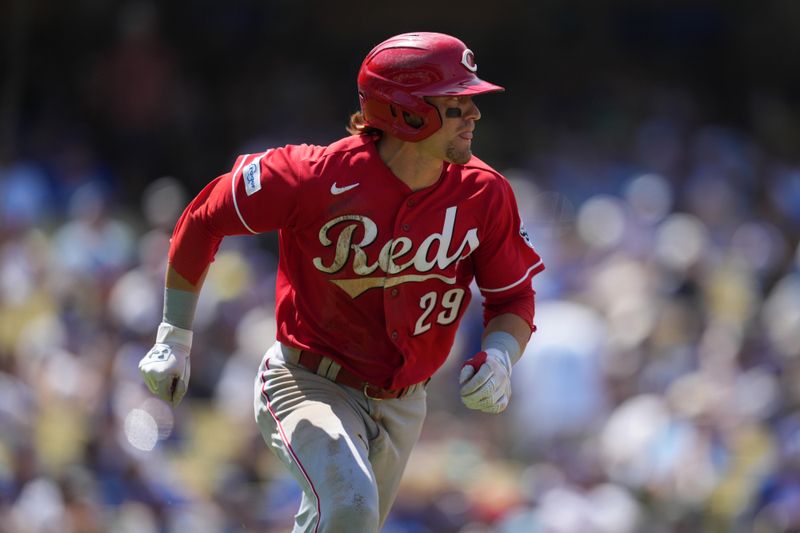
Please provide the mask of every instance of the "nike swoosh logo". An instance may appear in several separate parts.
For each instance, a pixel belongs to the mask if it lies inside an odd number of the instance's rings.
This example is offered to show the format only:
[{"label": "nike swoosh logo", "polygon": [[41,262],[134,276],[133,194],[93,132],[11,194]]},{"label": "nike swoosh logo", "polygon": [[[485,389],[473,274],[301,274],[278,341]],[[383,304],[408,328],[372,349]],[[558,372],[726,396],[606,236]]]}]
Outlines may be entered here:
[{"label": "nike swoosh logo", "polygon": [[357,183],[347,186],[341,187],[337,187],[336,183],[334,182],[331,187],[330,191],[332,195],[338,195],[358,187],[361,183]]}]

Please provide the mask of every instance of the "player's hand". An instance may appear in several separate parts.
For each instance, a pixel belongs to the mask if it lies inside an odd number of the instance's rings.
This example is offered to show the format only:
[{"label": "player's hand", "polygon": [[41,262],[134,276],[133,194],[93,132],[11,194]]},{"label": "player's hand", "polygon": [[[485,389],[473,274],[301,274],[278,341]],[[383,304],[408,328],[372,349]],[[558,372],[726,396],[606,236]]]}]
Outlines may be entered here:
[{"label": "player's hand", "polygon": [[164,322],[159,325],[155,346],[139,361],[139,369],[149,390],[163,400],[176,407],[186,393],[190,374],[190,352],[192,340],[192,331],[180,328]]},{"label": "player's hand", "polygon": [[465,362],[461,369],[460,376],[461,389],[460,393],[462,401],[466,407],[488,413],[500,413],[507,407],[511,394],[511,362],[509,356],[506,352],[492,348],[479,353]]}]

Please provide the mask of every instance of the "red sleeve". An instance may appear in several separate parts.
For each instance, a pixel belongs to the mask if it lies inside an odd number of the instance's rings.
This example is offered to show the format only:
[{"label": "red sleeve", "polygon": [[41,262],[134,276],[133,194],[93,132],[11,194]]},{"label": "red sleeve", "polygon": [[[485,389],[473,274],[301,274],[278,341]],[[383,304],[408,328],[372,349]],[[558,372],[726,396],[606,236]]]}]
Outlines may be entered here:
[{"label": "red sleeve", "polygon": [[535,292],[527,283],[527,290],[522,290],[505,298],[487,298],[484,300],[483,317],[483,323],[485,327],[493,318],[502,314],[511,313],[516,315],[525,320],[533,332],[537,329],[534,324],[535,308]]},{"label": "red sleeve", "polygon": [[485,236],[476,251],[476,281],[484,300],[484,323],[501,314],[512,313],[522,317],[533,329],[534,307],[534,293],[531,282],[533,276],[544,270],[544,264],[540,256],[536,253],[519,216],[517,205],[510,184],[504,179],[499,179],[497,188],[489,202],[489,214],[486,218]]},{"label": "red sleeve", "polygon": [[233,207],[245,228],[252,233],[259,233],[293,226],[297,218],[301,184],[311,176],[307,166],[313,147],[302,145],[268,150],[260,154],[243,155],[238,158],[233,168],[229,194],[233,201]]},{"label": "red sleeve", "polygon": [[254,234],[290,226],[296,215],[299,187],[295,169],[291,163],[291,149],[287,147],[258,154],[251,154],[238,157],[232,171],[217,178],[207,185],[184,210],[175,227],[170,244],[169,261],[175,271],[195,285],[214,258],[223,238],[230,235]]}]

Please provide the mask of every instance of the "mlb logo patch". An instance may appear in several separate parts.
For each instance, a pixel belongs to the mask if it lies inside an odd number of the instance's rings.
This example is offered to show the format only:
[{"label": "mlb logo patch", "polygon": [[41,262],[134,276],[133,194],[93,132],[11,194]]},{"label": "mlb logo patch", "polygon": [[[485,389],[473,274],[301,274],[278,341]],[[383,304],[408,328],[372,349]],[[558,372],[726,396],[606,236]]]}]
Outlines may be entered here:
[{"label": "mlb logo patch", "polygon": [[243,169],[243,178],[245,182],[245,187],[247,196],[250,196],[261,189],[260,162],[260,157]]},{"label": "mlb logo patch", "polygon": [[530,239],[529,235],[526,228],[525,229],[524,223],[521,223],[519,233],[520,235],[528,246],[533,249],[534,248],[533,244]]}]

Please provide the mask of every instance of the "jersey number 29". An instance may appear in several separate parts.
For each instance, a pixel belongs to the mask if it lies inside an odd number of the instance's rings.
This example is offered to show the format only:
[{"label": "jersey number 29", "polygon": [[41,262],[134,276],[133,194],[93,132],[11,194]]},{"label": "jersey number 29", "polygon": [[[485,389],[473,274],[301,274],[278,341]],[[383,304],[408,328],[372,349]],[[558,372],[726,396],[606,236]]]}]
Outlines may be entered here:
[{"label": "jersey number 29", "polygon": [[[444,325],[449,325],[458,317],[459,311],[464,295],[464,289],[460,288],[454,288],[443,293],[441,299],[441,305],[442,311],[435,315],[435,320],[437,324]],[[427,332],[431,328],[433,319],[430,315],[437,309],[438,292],[432,291],[422,296],[420,300],[419,307],[424,311],[415,324],[414,336]]]}]

